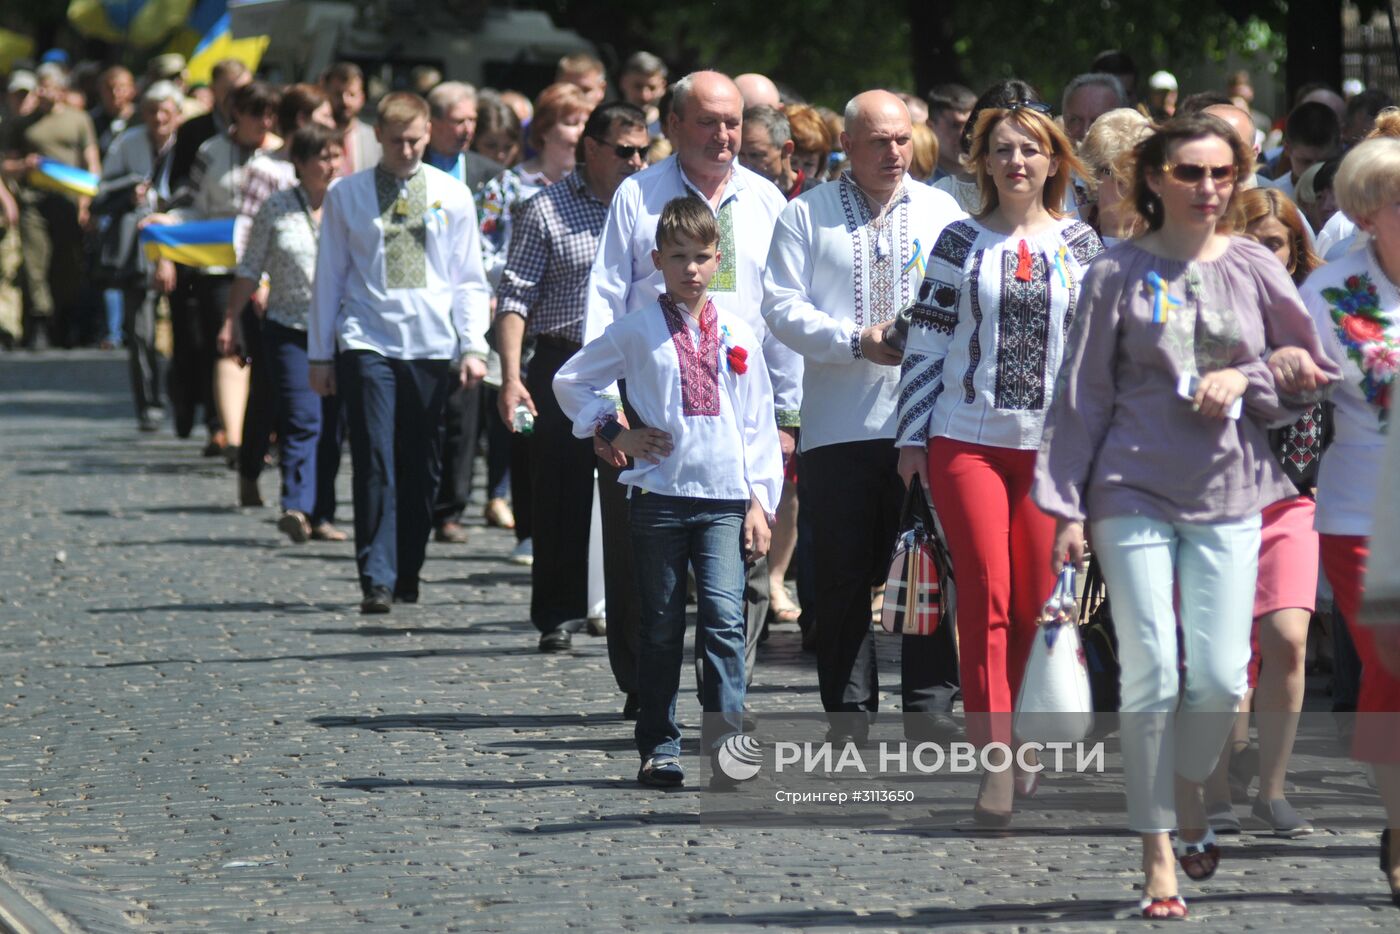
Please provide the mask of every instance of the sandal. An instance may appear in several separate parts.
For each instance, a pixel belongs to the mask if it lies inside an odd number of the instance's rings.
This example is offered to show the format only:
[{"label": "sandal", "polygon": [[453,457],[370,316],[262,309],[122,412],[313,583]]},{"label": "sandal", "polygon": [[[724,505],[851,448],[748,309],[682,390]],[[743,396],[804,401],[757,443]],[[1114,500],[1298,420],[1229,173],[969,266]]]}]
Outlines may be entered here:
[{"label": "sandal", "polygon": [[1207,881],[1216,874],[1221,857],[1214,830],[1208,829],[1205,834],[1199,841],[1190,842],[1183,840],[1179,834],[1173,842],[1176,857],[1185,874],[1194,881]]},{"label": "sandal", "polygon": [[638,772],[637,781],[643,785],[660,788],[672,788],[681,786],[684,781],[684,773],[677,758],[668,756],[653,756],[645,761]]},{"label": "sandal", "polygon": [[1184,920],[1188,914],[1185,900],[1179,895],[1155,897],[1144,896],[1140,901],[1139,905],[1142,918],[1150,920]]},{"label": "sandal", "polygon": [[797,622],[801,614],[799,607],[793,602],[785,586],[770,588],[770,616],[775,623],[793,623]]}]

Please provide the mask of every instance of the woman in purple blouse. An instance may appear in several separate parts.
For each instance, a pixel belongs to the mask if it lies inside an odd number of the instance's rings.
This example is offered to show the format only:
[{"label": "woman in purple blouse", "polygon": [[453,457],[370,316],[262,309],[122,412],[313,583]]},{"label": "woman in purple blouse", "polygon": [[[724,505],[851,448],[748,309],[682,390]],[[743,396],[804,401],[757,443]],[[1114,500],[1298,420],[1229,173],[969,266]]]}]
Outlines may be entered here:
[{"label": "woman in purple blouse", "polygon": [[[1173,119],[1138,147],[1133,200],[1148,224],[1146,234],[1113,247],[1090,266],[1042,440],[1033,495],[1040,508],[1058,519],[1052,565],[1082,560],[1086,519],[1110,593],[1120,649],[1123,752],[1130,826],[1142,837],[1145,879],[1141,911],[1148,918],[1184,917],[1169,835],[1179,828],[1175,855],[1190,879],[1210,879],[1220,861],[1202,801],[1201,783],[1214,768],[1245,689],[1262,508],[1295,493],[1270,449],[1268,428],[1295,421],[1339,370],[1323,354],[1314,328],[1286,271],[1259,243],[1220,232],[1239,179],[1252,171],[1253,157],[1224,122],[1204,114]],[[1178,658],[1185,656],[1185,690],[1178,683]]]}]

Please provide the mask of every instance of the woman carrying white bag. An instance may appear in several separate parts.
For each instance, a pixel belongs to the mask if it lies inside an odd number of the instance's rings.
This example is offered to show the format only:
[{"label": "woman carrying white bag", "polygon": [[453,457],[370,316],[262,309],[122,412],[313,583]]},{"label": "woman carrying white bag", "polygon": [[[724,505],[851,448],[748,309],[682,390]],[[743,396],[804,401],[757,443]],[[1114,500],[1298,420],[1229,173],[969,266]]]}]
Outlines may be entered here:
[{"label": "woman carrying white bag", "polygon": [[1026,667],[1015,709],[1013,728],[1017,740],[1044,744],[1078,742],[1088,736],[1093,726],[1093,702],[1087,668],[1079,634],[1076,592],[1076,567],[1068,564],[1061,569],[1054,591],[1045,604]]},{"label": "woman carrying white bag", "polygon": [[[1137,147],[1133,190],[1136,209],[1147,219],[1148,233],[1113,247],[1090,266],[1042,442],[1032,494],[1040,508],[1058,519],[1051,566],[1082,561],[1086,516],[1111,599],[1119,646],[1123,750],[1130,827],[1141,834],[1145,878],[1140,909],[1145,918],[1182,918],[1187,908],[1177,889],[1176,862],[1196,882],[1213,877],[1221,857],[1206,819],[1200,786],[1217,762],[1245,686],[1263,506],[1293,494],[1268,445],[1267,428],[1295,420],[1340,371],[1322,352],[1316,331],[1285,268],[1266,248],[1222,229],[1238,180],[1253,172],[1253,156],[1228,125],[1211,116],[1194,115],[1171,120]],[[1178,656],[1185,656],[1185,685],[1179,684]],[[1169,837],[1177,832],[1175,862]]]}]

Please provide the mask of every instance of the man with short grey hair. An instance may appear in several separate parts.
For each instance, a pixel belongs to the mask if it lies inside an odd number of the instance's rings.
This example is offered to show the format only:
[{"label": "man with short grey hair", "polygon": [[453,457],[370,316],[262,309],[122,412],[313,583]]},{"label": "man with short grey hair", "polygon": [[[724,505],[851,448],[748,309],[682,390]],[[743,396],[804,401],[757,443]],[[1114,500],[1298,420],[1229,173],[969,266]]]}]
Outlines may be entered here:
[{"label": "man with short grey hair", "polygon": [[424,161],[458,179],[477,195],[489,180],[504,171],[505,167],[469,148],[476,129],[478,97],[475,87],[465,82],[449,81],[436,85],[426,97],[430,110],[429,144]]},{"label": "man with short grey hair", "polygon": [[1119,79],[1113,75],[1105,73],[1085,73],[1077,76],[1067,84],[1063,95],[1062,115],[1065,131],[1076,146],[1082,142],[1094,120],[1099,116],[1111,110],[1129,105],[1128,97]]},{"label": "man with short grey hair", "polygon": [[795,147],[791,137],[791,127],[785,114],[776,108],[766,105],[758,105],[744,109],[742,141],[739,157],[743,166],[775,183],[789,201],[813,186],[815,181],[807,178],[802,170],[794,167],[792,158]]}]

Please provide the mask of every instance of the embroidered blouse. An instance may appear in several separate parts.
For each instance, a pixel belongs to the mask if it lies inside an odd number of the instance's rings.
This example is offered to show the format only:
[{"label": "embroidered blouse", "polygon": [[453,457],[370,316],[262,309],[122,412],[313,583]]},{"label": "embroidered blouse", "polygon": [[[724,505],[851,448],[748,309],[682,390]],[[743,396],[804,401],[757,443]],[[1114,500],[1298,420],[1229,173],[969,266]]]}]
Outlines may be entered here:
[{"label": "embroidered blouse", "polygon": [[1341,371],[1343,379],[1332,394],[1335,438],[1321,460],[1317,485],[1316,529],[1320,532],[1339,535],[1371,535],[1385,439],[1384,432],[1393,392],[1393,381],[1400,370],[1400,292],[1379,267],[1371,243],[1312,272],[1300,291],[1319,333],[1324,351]]},{"label": "embroidered blouse", "polygon": [[897,445],[920,446],[935,437],[1023,450],[1037,448],[1064,352],[1065,336],[1073,319],[1087,265],[1103,251],[1096,233],[1082,222],[1064,219],[1031,238],[1012,237],[992,230],[970,218],[948,226],[934,245],[930,265],[913,309],[900,384]]},{"label": "embroidered blouse", "polygon": [[863,328],[889,321],[914,301],[932,246],[947,225],[965,216],[948,195],[907,179],[878,220],[865,195],[846,174],[801,195],[784,209],[773,231],[764,278],[763,317],[775,336],[802,357],[802,450],[830,444],[894,438],[899,368],[877,365],[862,358],[859,337]]},{"label": "embroidered blouse", "polygon": [[[645,425],[665,431],[672,437],[673,452],[655,465],[639,460],[618,479],[627,486],[672,496],[747,501],[753,495],[769,518],[775,515],[784,478],[769,377],[760,346],[751,329],[739,318],[710,302],[697,321],[662,297],[649,306],[617,319],[562,366],[553,380],[554,391],[578,438],[591,438],[598,426],[616,417],[616,403],[607,393],[616,380],[626,380],[628,401]],[[747,358],[737,365],[731,362],[733,355]]]},{"label": "embroidered blouse", "polygon": [[[1043,511],[1073,521],[1135,514],[1169,522],[1207,523],[1238,520],[1259,513],[1267,504],[1297,494],[1269,446],[1268,427],[1291,423],[1319,399],[1281,399],[1265,361],[1271,350],[1290,345],[1307,350],[1331,379],[1340,369],[1327,358],[1287,271],[1265,247],[1237,236],[1217,259],[1189,263],[1156,256],[1128,240],[1105,253],[1088,269],[1040,447],[1032,496]],[[1237,368],[1248,380],[1241,419],[1203,417],[1176,393],[1180,377],[1228,368]],[[1164,289],[1151,287],[1154,275]]]}]

